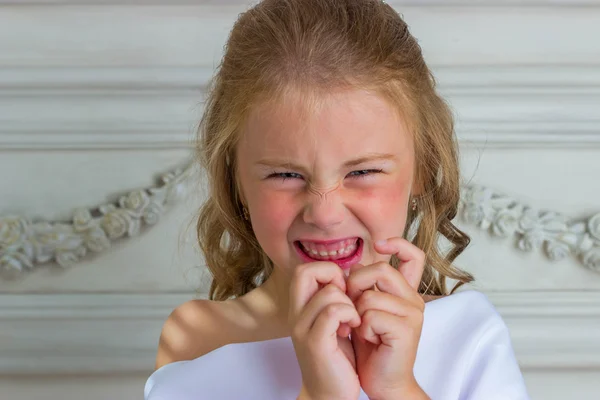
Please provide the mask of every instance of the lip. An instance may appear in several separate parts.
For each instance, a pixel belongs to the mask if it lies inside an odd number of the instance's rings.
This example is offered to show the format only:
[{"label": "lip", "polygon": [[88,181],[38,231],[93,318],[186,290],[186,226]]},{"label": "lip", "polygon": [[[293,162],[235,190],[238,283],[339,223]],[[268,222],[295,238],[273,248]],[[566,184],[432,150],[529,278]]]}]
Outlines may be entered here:
[{"label": "lip", "polygon": [[310,242],[313,243],[317,244],[326,245],[335,243],[350,239],[360,238],[356,236],[349,236],[351,237],[339,238],[341,239],[323,240],[303,239],[298,239],[298,241]]},{"label": "lip", "polygon": [[[350,267],[357,263],[361,260],[363,252],[364,242],[361,238],[358,238],[358,248],[355,254],[351,257],[343,259],[337,260],[326,260],[322,261],[311,258],[307,255],[304,252],[300,247],[299,241],[295,241],[293,244],[300,258],[305,262],[331,262],[337,264],[341,269],[346,270],[350,269]],[[334,241],[329,241],[334,243],[339,240]]]}]

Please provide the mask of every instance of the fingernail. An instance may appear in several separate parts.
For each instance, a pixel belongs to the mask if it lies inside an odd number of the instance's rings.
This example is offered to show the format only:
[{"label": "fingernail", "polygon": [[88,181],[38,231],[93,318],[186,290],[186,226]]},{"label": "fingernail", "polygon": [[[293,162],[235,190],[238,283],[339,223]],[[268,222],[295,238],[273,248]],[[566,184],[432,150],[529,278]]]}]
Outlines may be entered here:
[{"label": "fingernail", "polygon": [[376,245],[382,246],[386,244],[387,242],[387,240],[378,240],[376,243]]}]

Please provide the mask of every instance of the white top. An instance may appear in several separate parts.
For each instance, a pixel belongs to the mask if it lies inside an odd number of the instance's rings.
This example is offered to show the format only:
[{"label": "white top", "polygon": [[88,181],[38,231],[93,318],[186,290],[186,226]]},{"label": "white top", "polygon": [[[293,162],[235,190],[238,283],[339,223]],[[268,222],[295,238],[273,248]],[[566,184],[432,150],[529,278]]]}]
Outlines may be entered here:
[{"label": "white top", "polygon": [[[529,399],[512,347],[508,330],[503,320],[484,294],[471,289],[426,303],[423,326],[414,369],[415,379],[432,400],[525,400]],[[271,400],[296,399],[301,389],[301,374],[290,337],[257,342],[229,344],[193,360],[175,362],[161,367],[150,376],[145,385],[145,400],[200,400],[204,399],[237,400]],[[366,394],[361,390],[359,400],[368,400]]]}]

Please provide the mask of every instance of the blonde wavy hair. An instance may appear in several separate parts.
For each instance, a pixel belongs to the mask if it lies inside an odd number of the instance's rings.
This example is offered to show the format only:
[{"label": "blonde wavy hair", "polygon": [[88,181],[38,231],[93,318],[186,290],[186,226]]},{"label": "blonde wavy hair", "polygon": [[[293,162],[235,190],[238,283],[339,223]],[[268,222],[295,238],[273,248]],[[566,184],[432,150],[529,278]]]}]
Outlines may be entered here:
[{"label": "blonde wavy hair", "polygon": [[[455,137],[453,115],[445,102],[436,92],[435,79],[424,61],[420,47],[403,20],[393,8],[379,0],[264,0],[240,15],[230,33],[221,62],[208,86],[206,102],[198,133],[197,154],[207,175],[209,196],[201,209],[197,224],[198,240],[213,278],[208,297],[213,300],[222,300],[243,295],[265,282],[273,270],[273,263],[263,251],[254,234],[250,222],[243,218],[243,198],[237,176],[235,151],[239,136],[252,109],[259,105],[275,105],[291,93],[300,94],[307,108],[319,106],[319,99],[335,90],[362,89],[374,92],[389,101],[406,120],[415,144],[415,179],[424,191],[417,198],[417,212],[409,208],[404,236],[426,254],[426,264],[419,290],[424,295],[447,295],[446,277],[457,281],[450,294],[463,284],[473,281],[473,276],[451,265],[455,259],[469,244],[470,238],[450,222],[457,214],[460,185],[457,142]],[[441,235],[451,243],[450,250],[445,252],[437,247]],[[394,255],[390,262],[396,268],[399,261]]]}]

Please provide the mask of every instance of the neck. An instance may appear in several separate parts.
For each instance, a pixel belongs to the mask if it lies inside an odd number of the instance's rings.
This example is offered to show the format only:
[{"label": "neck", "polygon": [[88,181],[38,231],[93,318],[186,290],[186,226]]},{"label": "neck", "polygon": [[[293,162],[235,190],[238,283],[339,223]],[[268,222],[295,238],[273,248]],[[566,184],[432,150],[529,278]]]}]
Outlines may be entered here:
[{"label": "neck", "polygon": [[289,284],[292,278],[283,275],[276,267],[267,280],[260,286],[243,297],[243,301],[247,307],[255,317],[257,324],[263,332],[262,335],[272,338],[286,337],[291,335],[291,328],[288,322],[289,298]]}]

